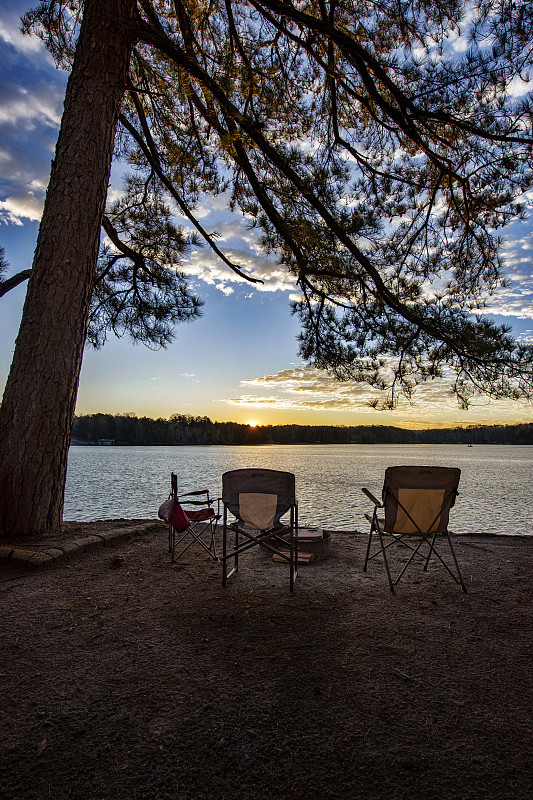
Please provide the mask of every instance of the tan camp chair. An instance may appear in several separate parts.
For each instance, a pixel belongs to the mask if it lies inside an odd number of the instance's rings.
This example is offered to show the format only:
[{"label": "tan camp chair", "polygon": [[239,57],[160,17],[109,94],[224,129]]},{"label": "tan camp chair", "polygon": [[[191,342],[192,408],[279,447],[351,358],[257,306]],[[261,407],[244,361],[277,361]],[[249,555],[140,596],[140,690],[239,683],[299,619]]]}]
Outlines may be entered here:
[{"label": "tan camp chair", "polygon": [[[295,493],[295,477],[292,473],[266,469],[240,469],[223,473],[222,480],[223,523],[223,547],[222,562],[224,587],[229,578],[238,571],[240,554],[255,546],[262,546],[289,564],[290,574],[290,591],[293,591],[298,566],[297,543],[298,520]],[[235,538],[233,548],[228,551],[227,538],[232,532]],[[281,517],[289,513],[289,524],[281,523]],[[237,519],[233,522],[228,522],[228,512]],[[233,568],[228,573],[228,563],[233,560]]]},{"label": "tan camp chair", "polygon": [[[460,476],[459,468],[412,466],[399,466],[386,469],[381,504],[366,488],[361,489],[375,505],[373,515],[365,514],[371,525],[363,570],[367,570],[368,561],[382,555],[391,591],[414,561],[422,560],[426,572],[431,556],[436,559],[462,588],[466,592],[465,586],[447,527],[450,508],[454,505]],[[406,549],[407,558],[396,577],[392,579],[387,551],[392,545],[399,545]],[[455,572],[446,563],[435,545],[444,538],[448,541]],[[376,533],[379,538],[379,548],[371,553],[372,538]],[[384,510],[384,519],[377,516],[379,510]]]},{"label": "tan camp chair", "polygon": [[169,524],[169,551],[171,555],[171,561],[174,562],[195,543],[202,547],[212,559],[217,560],[215,537],[218,522],[221,516],[220,511],[220,498],[211,498],[210,494],[208,489],[192,491],[182,494],[178,494],[177,474],[171,473],[171,496],[178,501],[184,511],[189,523],[185,530],[177,531],[173,526]]}]

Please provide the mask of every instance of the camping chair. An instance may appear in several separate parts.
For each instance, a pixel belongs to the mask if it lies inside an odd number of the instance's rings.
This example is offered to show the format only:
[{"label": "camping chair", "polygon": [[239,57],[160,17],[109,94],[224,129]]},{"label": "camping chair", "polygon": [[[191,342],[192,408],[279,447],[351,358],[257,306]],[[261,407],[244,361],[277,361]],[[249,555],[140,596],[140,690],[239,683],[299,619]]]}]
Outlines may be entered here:
[{"label": "camping chair", "polygon": [[[373,515],[364,514],[371,524],[363,571],[367,571],[368,561],[382,555],[391,591],[414,561],[423,560],[425,572],[432,556],[442,565],[466,593],[466,589],[447,527],[450,508],[454,505],[460,476],[459,468],[406,466],[399,466],[386,469],[381,504],[366,488],[361,489],[375,505]],[[399,545],[407,549],[407,559],[396,578],[392,579],[387,551],[392,545]],[[438,537],[447,539],[455,568],[455,573],[436,549]],[[371,554],[372,537],[376,534],[379,538],[379,547]],[[384,519],[377,516],[380,509],[384,509]]]},{"label": "camping chair", "polygon": [[[215,536],[218,521],[221,517],[220,510],[220,498],[212,499],[208,489],[189,492],[178,495],[177,475],[171,472],[171,497],[178,501],[182,507],[189,522],[188,527],[179,532],[169,523],[169,551],[171,555],[171,561],[174,562],[195,543],[199,544],[213,559],[217,560]],[[177,555],[176,551],[183,543],[184,545]],[[217,512],[213,507],[216,502]]]},{"label": "camping chair", "polygon": [[[267,549],[284,561],[288,562],[290,570],[290,591],[293,591],[298,566],[297,539],[298,521],[295,494],[295,477],[292,473],[266,469],[241,469],[223,473],[222,480],[223,523],[223,547],[222,562],[224,587],[228,579],[238,571],[240,554],[257,545]],[[229,533],[235,533],[234,548],[228,551],[227,538]],[[283,524],[280,518],[290,511],[289,524]],[[228,511],[237,519],[233,522],[228,522]],[[228,573],[228,562],[233,559],[233,568]]]}]

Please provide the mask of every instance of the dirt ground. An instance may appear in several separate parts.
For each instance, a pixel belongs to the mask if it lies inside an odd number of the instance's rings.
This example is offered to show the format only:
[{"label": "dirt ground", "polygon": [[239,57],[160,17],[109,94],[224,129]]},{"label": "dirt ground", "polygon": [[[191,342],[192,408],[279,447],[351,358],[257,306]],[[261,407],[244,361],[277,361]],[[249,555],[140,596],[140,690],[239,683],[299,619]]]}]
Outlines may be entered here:
[{"label": "dirt ground", "polygon": [[[465,595],[441,568],[410,572],[392,596],[382,567],[374,562],[366,575],[362,570],[366,536],[332,532],[330,556],[301,567],[294,594],[289,593],[288,569],[260,551],[243,555],[239,574],[223,589],[220,565],[193,548],[174,565],[170,564],[165,526],[156,524],[147,533],[120,544],[79,554],[43,570],[0,569],[0,716],[0,797],[12,800],[204,800],[305,800],[416,800],[523,799],[533,797],[532,673],[533,591],[533,538],[462,536],[454,540],[469,592]],[[66,527],[64,537],[98,529],[98,523]]]}]

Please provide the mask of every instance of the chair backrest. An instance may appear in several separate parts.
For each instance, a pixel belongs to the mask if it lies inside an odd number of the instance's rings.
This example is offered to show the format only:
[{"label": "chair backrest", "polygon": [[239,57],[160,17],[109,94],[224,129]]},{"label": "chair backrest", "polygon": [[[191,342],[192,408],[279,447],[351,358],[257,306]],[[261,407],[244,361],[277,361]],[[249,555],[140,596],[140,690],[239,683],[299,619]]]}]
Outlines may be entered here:
[{"label": "chair backrest", "polygon": [[384,531],[391,533],[403,534],[420,533],[446,533],[450,509],[454,504],[460,477],[460,469],[445,467],[407,466],[390,467],[386,470],[382,497],[385,507],[385,518]]},{"label": "chair backrest", "polygon": [[293,473],[267,469],[240,469],[224,473],[222,477],[222,499],[224,504],[241,523],[261,530],[265,530],[278,526],[280,519],[295,503],[295,477]]}]

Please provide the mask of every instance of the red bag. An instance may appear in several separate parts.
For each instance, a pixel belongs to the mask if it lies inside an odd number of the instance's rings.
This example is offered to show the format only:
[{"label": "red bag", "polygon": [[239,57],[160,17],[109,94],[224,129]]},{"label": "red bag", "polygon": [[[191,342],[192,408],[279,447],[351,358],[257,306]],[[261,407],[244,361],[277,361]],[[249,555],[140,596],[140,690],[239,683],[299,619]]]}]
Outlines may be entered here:
[{"label": "red bag", "polygon": [[160,507],[158,513],[159,517],[170,524],[179,533],[185,531],[191,524],[189,519],[185,512],[177,500],[173,498],[168,498]]}]

